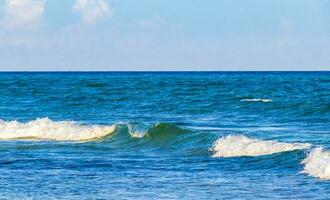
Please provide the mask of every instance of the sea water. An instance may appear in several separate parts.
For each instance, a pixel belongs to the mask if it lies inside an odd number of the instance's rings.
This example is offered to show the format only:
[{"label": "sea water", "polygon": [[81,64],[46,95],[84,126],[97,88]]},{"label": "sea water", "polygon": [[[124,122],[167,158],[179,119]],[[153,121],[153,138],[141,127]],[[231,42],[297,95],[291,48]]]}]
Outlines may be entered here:
[{"label": "sea water", "polygon": [[330,72],[143,72],[118,73],[112,72],[42,73],[34,73],[0,73],[0,199],[188,199],[253,199],[257,198],[290,199],[330,199]]}]

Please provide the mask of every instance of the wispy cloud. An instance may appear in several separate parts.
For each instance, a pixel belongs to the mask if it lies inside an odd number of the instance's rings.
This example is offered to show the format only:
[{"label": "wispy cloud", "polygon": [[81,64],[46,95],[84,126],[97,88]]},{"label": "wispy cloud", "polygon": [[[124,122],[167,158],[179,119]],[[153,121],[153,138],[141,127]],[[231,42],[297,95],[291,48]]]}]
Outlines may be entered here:
[{"label": "wispy cloud", "polygon": [[24,28],[32,27],[38,25],[38,24],[41,20],[45,9],[45,0],[5,0],[4,13],[2,23],[5,28],[11,30],[11,29]]},{"label": "wispy cloud", "polygon": [[74,4],[72,9],[74,13],[81,15],[82,20],[84,23],[91,24],[95,23],[107,17],[111,16],[112,12],[112,11],[107,1],[108,0],[76,0],[75,4]]}]

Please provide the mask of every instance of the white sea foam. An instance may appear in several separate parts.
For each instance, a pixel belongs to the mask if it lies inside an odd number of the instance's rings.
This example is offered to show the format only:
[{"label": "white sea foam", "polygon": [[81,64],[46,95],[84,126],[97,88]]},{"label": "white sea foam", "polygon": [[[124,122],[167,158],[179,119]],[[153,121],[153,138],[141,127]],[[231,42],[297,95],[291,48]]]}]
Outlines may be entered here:
[{"label": "white sea foam", "polygon": [[254,98],[252,99],[242,99],[241,102],[261,102],[265,103],[272,102],[272,100],[270,99],[266,99]]},{"label": "white sea foam", "polygon": [[299,143],[288,143],[273,141],[268,141],[256,139],[252,139],[243,135],[230,135],[216,140],[211,149],[214,153],[213,157],[229,157],[250,156],[254,156],[267,155],[277,153],[290,151],[303,149],[307,149],[311,146],[309,144]]},{"label": "white sea foam", "polygon": [[95,140],[106,136],[112,134],[115,130],[115,126],[83,125],[73,122],[69,121],[65,121],[55,122],[47,118],[42,118],[44,119],[39,119],[25,123],[23,123],[16,121],[6,121],[0,120],[0,140],[28,139],[47,140],[70,141],[84,141]]},{"label": "white sea foam", "polygon": [[319,148],[313,149],[308,155],[302,162],[304,166],[304,170],[302,172],[321,179],[330,179],[330,151],[327,151],[320,147]]}]

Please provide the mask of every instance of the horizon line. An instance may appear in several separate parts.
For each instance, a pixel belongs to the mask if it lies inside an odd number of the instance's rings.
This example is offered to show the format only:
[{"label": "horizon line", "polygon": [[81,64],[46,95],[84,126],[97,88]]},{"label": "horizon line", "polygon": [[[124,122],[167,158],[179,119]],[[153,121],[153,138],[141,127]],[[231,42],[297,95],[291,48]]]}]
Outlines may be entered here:
[{"label": "horizon line", "polygon": [[86,73],[90,72],[103,73],[110,73],[108,72],[117,73],[129,73],[150,72],[169,73],[174,72],[172,73],[181,72],[192,72],[201,73],[206,72],[204,73],[217,72],[230,72],[228,73],[235,72],[330,72],[330,68],[329,70],[0,70],[0,73],[46,73],[50,72],[55,73],[81,73],[86,72]]}]

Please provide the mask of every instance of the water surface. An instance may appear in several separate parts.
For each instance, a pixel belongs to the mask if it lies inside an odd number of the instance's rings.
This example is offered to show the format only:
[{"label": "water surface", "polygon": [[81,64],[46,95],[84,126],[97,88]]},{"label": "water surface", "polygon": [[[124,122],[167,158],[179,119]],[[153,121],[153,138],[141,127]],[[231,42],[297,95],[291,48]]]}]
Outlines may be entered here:
[{"label": "water surface", "polygon": [[226,72],[194,73],[190,72],[164,73],[145,72],[141,73],[112,73],[0,73],[0,191],[2,199],[196,199],[253,198],[328,199],[330,192],[330,91],[330,72]]}]

